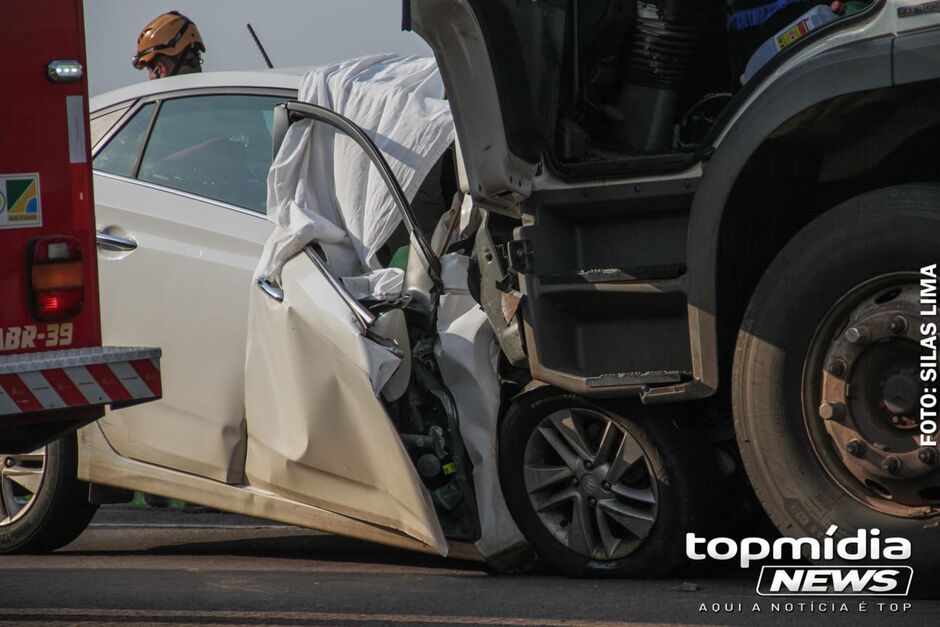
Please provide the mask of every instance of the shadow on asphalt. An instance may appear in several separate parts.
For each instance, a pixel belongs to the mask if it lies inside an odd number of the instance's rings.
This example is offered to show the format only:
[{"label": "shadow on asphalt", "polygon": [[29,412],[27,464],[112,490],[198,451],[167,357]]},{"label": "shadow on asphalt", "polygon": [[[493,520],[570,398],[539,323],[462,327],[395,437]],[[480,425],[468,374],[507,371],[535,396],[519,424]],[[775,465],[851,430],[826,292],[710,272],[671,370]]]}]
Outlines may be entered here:
[{"label": "shadow on asphalt", "polygon": [[[189,542],[181,542],[132,550],[69,550],[69,556],[99,556],[105,553],[110,556],[175,555],[252,557],[297,560],[311,560],[344,563],[367,563],[455,570],[488,570],[484,564],[439,557],[411,551],[396,549],[340,536],[313,534],[304,532],[293,535],[280,535],[276,537],[261,537]],[[285,531],[293,529],[285,526]]]}]

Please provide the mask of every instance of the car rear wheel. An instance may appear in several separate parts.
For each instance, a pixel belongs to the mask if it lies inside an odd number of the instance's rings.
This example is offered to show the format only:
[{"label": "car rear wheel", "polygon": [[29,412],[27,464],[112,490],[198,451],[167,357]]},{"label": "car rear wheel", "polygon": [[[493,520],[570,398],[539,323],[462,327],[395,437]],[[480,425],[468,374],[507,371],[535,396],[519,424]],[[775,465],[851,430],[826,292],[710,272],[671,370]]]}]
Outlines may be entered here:
[{"label": "car rear wheel", "polygon": [[572,576],[660,576],[669,573],[684,558],[684,534],[697,529],[705,490],[697,489],[704,472],[693,461],[700,458],[684,444],[695,437],[690,431],[681,430],[673,420],[638,404],[631,418],[573,395],[545,388],[524,397],[509,410],[502,424],[499,452],[501,483],[511,514],[539,557],[555,569]]},{"label": "car rear wheel", "polygon": [[780,253],[761,281],[746,312],[737,343],[732,379],[735,431],[747,473],[767,513],[785,535],[822,537],[831,524],[839,526],[838,538],[861,529],[880,529],[882,537],[907,537],[913,544],[912,564],[935,564],[940,555],[934,532],[940,516],[940,467],[936,448],[920,447],[919,403],[923,385],[918,376],[921,325],[927,321],[919,304],[921,267],[936,263],[940,249],[940,186],[913,185],[882,190],[857,197],[826,213],[803,229]]},{"label": "car rear wheel", "polygon": [[30,553],[51,551],[71,542],[86,528],[97,508],[87,501],[88,486],[76,478],[77,448],[75,435],[70,435],[27,454],[0,454],[0,553]]}]

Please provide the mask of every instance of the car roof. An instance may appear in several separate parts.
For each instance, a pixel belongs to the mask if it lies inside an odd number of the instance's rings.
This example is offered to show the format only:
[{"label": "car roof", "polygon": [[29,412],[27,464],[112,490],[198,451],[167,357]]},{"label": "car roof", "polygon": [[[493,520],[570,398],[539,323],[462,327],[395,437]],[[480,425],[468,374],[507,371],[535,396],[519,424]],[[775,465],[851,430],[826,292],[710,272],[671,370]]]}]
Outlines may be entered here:
[{"label": "car roof", "polygon": [[240,87],[290,89],[295,90],[299,88],[302,76],[314,67],[292,67],[266,70],[209,72],[183,75],[154,80],[144,80],[139,83],[109,91],[91,98],[89,102],[89,111],[94,112],[122,102],[149,96],[183,90],[202,88],[223,88]]}]

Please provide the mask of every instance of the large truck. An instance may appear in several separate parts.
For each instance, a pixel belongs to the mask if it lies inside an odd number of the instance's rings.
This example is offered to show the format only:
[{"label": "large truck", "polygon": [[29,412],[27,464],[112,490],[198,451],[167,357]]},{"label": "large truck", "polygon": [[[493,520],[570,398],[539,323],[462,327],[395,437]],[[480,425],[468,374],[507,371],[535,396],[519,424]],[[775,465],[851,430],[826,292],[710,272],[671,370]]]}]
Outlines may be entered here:
[{"label": "large truck", "polygon": [[[452,108],[471,195],[487,216],[477,238],[477,292],[503,347],[505,380],[532,377],[526,392],[514,398],[500,428],[525,451],[536,451],[549,414],[565,403],[644,421],[632,430],[659,433],[652,445],[670,489],[661,494],[654,535],[618,560],[599,559],[603,527],[586,543],[569,530],[574,523],[530,502],[541,483],[529,460],[505,463],[503,490],[526,536],[544,539],[541,555],[567,573],[649,573],[692,526],[695,511],[724,512],[718,532],[746,505],[747,482],[708,493],[699,479],[715,468],[725,475],[743,471],[769,517],[785,536],[822,538],[835,525],[840,538],[867,527],[912,540],[916,563],[935,565],[940,504],[940,457],[936,446],[937,338],[936,279],[940,240],[940,5],[916,0],[869,0],[862,2],[639,1],[404,0],[404,22],[433,48]],[[558,498],[591,502],[595,482],[559,486]],[[658,549],[653,537],[670,536]]]},{"label": "large truck", "polygon": [[[72,487],[77,454],[73,431],[103,416],[106,405],[114,408],[161,398],[160,349],[101,346],[96,257],[96,240],[89,143],[84,28],[81,0],[60,0],[38,3],[27,0],[11,0],[0,5],[3,35],[0,39],[0,79],[6,87],[0,106],[0,373],[0,537],[10,546],[38,549],[54,548],[72,539],[93,511],[84,500],[51,498]],[[57,533],[39,537],[36,531],[51,523],[59,524]],[[35,497],[41,484],[46,484],[41,498]]]}]

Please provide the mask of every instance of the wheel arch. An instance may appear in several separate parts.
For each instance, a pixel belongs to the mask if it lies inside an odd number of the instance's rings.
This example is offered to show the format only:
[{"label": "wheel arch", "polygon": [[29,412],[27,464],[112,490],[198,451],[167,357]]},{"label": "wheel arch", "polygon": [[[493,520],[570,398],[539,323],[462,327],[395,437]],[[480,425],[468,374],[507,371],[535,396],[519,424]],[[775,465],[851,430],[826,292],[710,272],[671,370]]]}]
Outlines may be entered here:
[{"label": "wheel arch", "polygon": [[[696,378],[703,383],[693,395],[706,396],[722,390],[722,382],[727,382],[735,335],[745,308],[762,273],[787,241],[815,217],[848,198],[877,188],[913,181],[940,180],[940,156],[914,170],[910,166],[929,144],[940,141],[940,68],[925,68],[920,56],[927,45],[920,32],[918,44],[905,47],[915,52],[899,57],[896,42],[912,38],[887,37],[852,43],[826,52],[786,73],[754,98],[729,127],[708,162],[691,210],[687,248],[690,333]],[[940,31],[930,31],[929,45],[940,48]],[[895,71],[899,61],[912,63],[903,73]],[[870,131],[860,135],[854,130],[863,123]]]}]

